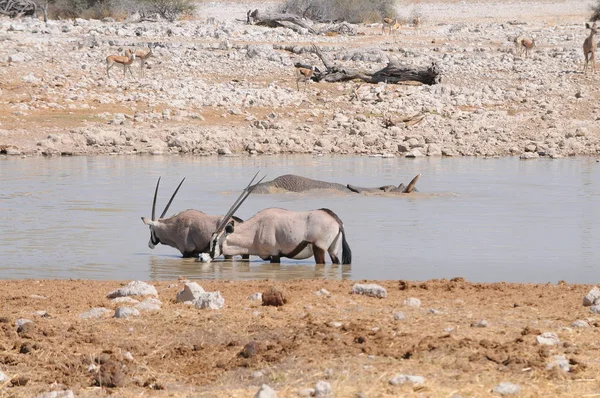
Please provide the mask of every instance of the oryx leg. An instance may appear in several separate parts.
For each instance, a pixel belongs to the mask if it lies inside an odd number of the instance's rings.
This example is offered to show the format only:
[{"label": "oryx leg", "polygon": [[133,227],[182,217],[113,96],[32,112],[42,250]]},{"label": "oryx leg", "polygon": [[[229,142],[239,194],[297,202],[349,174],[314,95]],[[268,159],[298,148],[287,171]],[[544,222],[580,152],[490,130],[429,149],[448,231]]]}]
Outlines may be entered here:
[{"label": "oryx leg", "polygon": [[340,250],[340,246],[341,242],[342,232],[340,232],[327,250],[331,259],[333,265],[334,264],[340,264],[341,262],[338,256],[338,254]]},{"label": "oryx leg", "polygon": [[270,259],[270,263],[279,263],[281,262],[281,258],[278,256],[271,256]]},{"label": "oryx leg", "polygon": [[313,245],[313,251],[316,264],[325,264],[325,250]]}]

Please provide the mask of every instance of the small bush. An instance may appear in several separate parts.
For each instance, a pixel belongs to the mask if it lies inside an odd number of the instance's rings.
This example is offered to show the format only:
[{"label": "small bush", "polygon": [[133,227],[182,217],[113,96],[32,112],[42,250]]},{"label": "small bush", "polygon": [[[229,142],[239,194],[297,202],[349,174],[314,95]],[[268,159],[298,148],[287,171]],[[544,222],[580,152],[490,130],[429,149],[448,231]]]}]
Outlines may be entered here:
[{"label": "small bush", "polygon": [[370,1],[360,0],[287,0],[281,7],[281,12],[296,14],[319,22],[330,21],[344,21],[352,23],[379,21],[384,17],[396,15],[395,7],[397,0],[374,0]]},{"label": "small bush", "polygon": [[172,21],[179,17],[193,14],[196,8],[196,6],[193,0],[137,0],[139,7],[138,12],[143,16],[149,17],[156,14],[165,19]]},{"label": "small bush", "polygon": [[596,4],[597,5],[591,6],[592,14],[591,19],[590,17],[590,22],[594,22],[600,20],[600,0],[598,0]]}]

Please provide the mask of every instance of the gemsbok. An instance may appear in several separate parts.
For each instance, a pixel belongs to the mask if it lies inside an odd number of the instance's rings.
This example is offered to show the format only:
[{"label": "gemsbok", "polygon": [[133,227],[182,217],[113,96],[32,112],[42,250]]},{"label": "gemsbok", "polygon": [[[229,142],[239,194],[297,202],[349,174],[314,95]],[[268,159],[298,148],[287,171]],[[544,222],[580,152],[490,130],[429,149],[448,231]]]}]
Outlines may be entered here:
[{"label": "gemsbok", "polygon": [[592,70],[595,74],[596,69],[595,60],[595,54],[597,46],[597,42],[595,36],[598,33],[596,21],[594,24],[590,25],[586,22],[586,29],[590,29],[590,34],[585,40],[583,44],[583,50],[585,59],[584,74],[587,73],[588,63],[591,59],[592,65]]},{"label": "gemsbok", "polygon": [[298,212],[277,208],[268,208],[261,211],[240,225],[232,225],[228,221],[259,183],[252,185],[256,175],[230,209],[211,238],[209,256],[200,259],[208,261],[222,255],[256,255],[273,263],[279,263],[282,257],[294,259],[305,259],[314,256],[316,264],[325,264],[325,252],[329,253],[332,263],[340,264],[339,252],[342,251],[341,264],[351,264],[352,254],[346,239],[343,223],[335,213],[328,209],[322,209],[303,212]]},{"label": "gemsbok", "polygon": [[107,56],[106,61],[107,67],[106,72],[107,70],[107,76],[110,78],[109,70],[117,63],[123,65],[124,77],[126,76],[126,72],[128,69],[132,77],[133,75],[130,68],[136,57],[135,53],[128,49],[125,54],[125,56],[111,55]]},{"label": "gemsbok", "polygon": [[[162,244],[173,247],[179,250],[183,257],[195,257],[202,253],[208,253],[209,249],[209,245],[211,237],[223,219],[223,217],[208,215],[200,211],[191,209],[183,211],[169,218],[163,218],[167,212],[175,196],[186,178],[181,181],[159,218],[155,218],[156,201],[160,182],[159,178],[155,190],[152,208],[152,218],[142,217],[142,221],[150,227],[150,239],[148,245],[153,250],[158,244]],[[231,217],[230,225],[235,225],[243,221],[236,217]]]}]

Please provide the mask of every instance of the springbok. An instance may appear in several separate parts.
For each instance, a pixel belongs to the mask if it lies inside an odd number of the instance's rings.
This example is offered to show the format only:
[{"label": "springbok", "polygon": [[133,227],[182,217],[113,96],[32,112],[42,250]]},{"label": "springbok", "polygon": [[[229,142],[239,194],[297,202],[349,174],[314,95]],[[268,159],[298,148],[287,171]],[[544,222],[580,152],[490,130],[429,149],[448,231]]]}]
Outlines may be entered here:
[{"label": "springbok", "polygon": [[594,24],[590,25],[586,22],[586,29],[590,29],[590,34],[585,40],[583,44],[583,50],[585,59],[584,74],[587,73],[588,63],[590,59],[592,62],[592,70],[595,74],[596,69],[595,64],[595,54],[597,46],[597,42],[595,36],[598,31],[596,21]]},{"label": "springbok", "polygon": [[382,23],[382,35],[386,34],[385,33],[386,27],[388,28],[389,34],[392,34],[392,29],[395,25],[399,25],[400,24],[396,21],[398,20],[394,18],[385,17],[387,18],[383,18]]},{"label": "springbok", "polygon": [[300,66],[297,64],[295,65],[296,71],[296,78],[297,88],[299,92],[299,83],[302,79],[305,85],[305,91],[307,86],[308,82],[312,77],[316,68],[315,66],[310,66],[312,67],[308,68],[305,66]]},{"label": "springbok", "polygon": [[535,39],[527,39],[525,38],[521,40],[522,49],[523,48],[524,49],[526,59],[529,55],[529,52],[535,47],[536,47]]},{"label": "springbok", "polygon": [[130,68],[136,57],[135,53],[133,53],[128,49],[125,54],[125,56],[113,55],[109,55],[106,59],[107,69],[106,69],[108,77],[110,78],[109,70],[117,63],[123,65],[124,77],[126,76],[126,72],[128,69],[132,77],[133,75]]},{"label": "springbok", "polygon": [[230,218],[262,180],[252,186],[255,176],[230,209],[211,238],[209,256],[202,256],[201,260],[208,261],[222,255],[258,255],[264,260],[270,259],[271,263],[278,263],[282,257],[297,259],[304,259],[314,256],[316,264],[325,264],[325,251],[329,253],[332,263],[340,264],[338,253],[342,249],[342,264],[351,264],[352,254],[346,239],[343,223],[335,213],[328,209],[322,209],[303,212],[296,212],[278,208],[268,208],[261,211],[243,223],[235,226],[228,222]]},{"label": "springbok", "polygon": [[148,48],[149,48],[147,52],[146,52],[139,50],[135,52],[135,57],[140,60],[140,68],[142,76],[146,75],[145,74],[145,64],[146,60],[153,56],[153,45],[149,43]]},{"label": "springbok", "polygon": [[[208,215],[200,211],[191,209],[183,211],[169,218],[163,218],[167,212],[175,196],[186,178],[181,181],[159,218],[155,218],[156,201],[160,182],[159,178],[155,190],[152,208],[152,218],[142,217],[142,221],[150,227],[150,239],[148,245],[153,250],[159,243],[179,249],[183,257],[195,257],[202,253],[208,253],[210,240],[213,233],[220,224],[223,218],[220,216],[214,216]],[[236,217],[232,217],[230,224],[234,225],[243,221]]]},{"label": "springbok", "polygon": [[521,54],[523,50],[522,41],[524,38],[523,36],[519,35],[517,36],[515,36],[513,40],[515,48],[515,55],[521,55]]}]

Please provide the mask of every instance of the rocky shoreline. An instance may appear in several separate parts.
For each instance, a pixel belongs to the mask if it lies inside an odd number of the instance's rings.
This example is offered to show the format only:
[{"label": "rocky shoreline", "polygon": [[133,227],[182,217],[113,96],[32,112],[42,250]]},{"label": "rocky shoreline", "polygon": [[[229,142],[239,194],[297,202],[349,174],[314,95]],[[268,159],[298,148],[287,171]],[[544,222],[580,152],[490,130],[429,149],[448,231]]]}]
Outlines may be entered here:
[{"label": "rocky shoreline", "polygon": [[[571,22],[571,17],[555,23],[537,20],[487,21],[426,21],[421,28],[403,27],[395,37],[382,36],[379,24],[357,26],[358,36],[315,36],[305,32],[246,25],[232,16],[209,24],[203,19],[175,22],[117,22],[93,20],[52,21],[0,19],[0,76],[4,82],[0,87],[0,155],[189,154],[212,155],[273,154],[356,154],[415,157],[428,156],[519,156],[526,159],[600,154],[600,106],[597,101],[600,92],[593,74],[584,77],[581,45],[587,34],[583,23]],[[410,67],[423,67],[435,62],[443,72],[442,83],[435,86],[343,83],[315,83],[300,91],[296,89],[293,64],[297,60],[322,66],[310,49],[309,42],[315,42],[329,58],[342,65],[371,70],[381,69],[391,58]],[[139,63],[132,65],[136,77],[123,78],[121,70],[113,68],[111,78],[106,77],[104,57],[128,48],[144,49],[150,43],[155,43],[154,56],[148,60],[144,78],[139,73]],[[516,54],[511,39],[517,35],[535,37],[538,44],[529,58]]]}]

